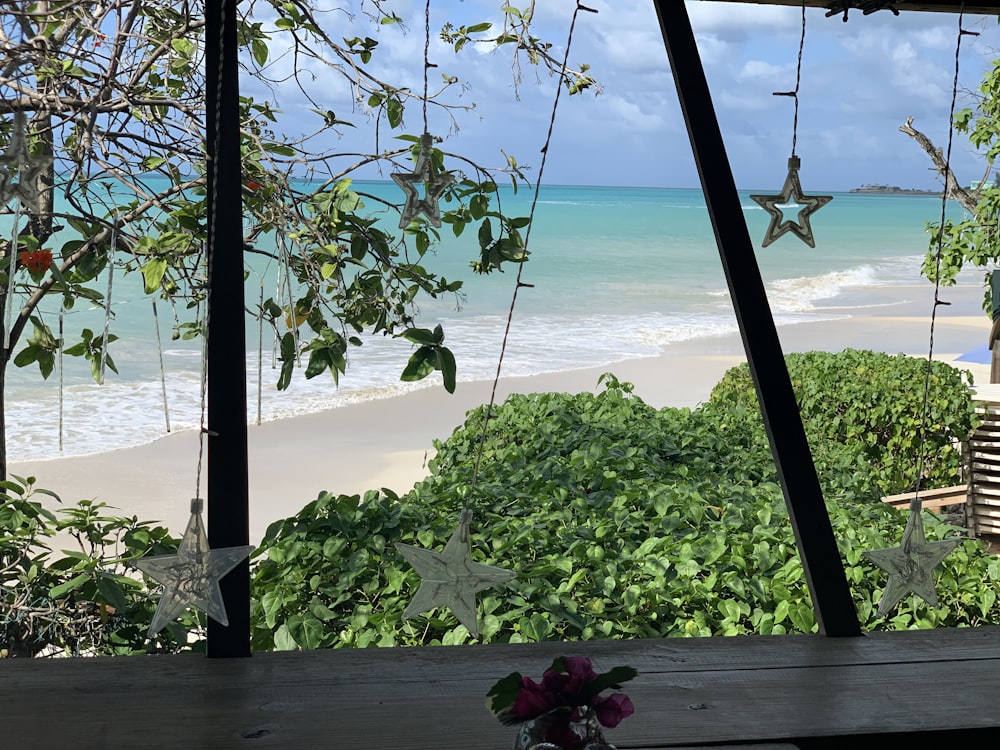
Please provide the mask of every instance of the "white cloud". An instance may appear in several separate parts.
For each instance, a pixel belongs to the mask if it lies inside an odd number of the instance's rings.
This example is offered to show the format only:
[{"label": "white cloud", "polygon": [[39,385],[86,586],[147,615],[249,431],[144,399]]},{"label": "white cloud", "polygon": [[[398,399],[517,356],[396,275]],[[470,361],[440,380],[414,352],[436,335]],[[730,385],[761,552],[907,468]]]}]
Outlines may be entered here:
[{"label": "white cloud", "polygon": [[743,65],[736,75],[737,80],[750,81],[761,81],[771,83],[778,81],[782,81],[787,78],[790,72],[794,77],[794,68],[787,66],[782,66],[776,65],[760,60],[748,60]]},{"label": "white cloud", "polygon": [[620,126],[622,130],[629,131],[646,132],[662,130],[664,126],[664,117],[659,113],[647,111],[637,103],[633,101],[628,101],[620,96],[614,95],[605,98],[605,107],[610,113],[614,121]]}]

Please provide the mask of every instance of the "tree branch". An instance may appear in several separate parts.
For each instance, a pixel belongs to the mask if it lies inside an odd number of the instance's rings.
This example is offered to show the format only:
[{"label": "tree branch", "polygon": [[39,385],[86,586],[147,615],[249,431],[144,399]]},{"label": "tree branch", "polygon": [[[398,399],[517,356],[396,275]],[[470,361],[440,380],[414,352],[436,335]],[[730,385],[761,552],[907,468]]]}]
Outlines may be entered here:
[{"label": "tree branch", "polygon": [[935,169],[945,180],[945,191],[948,198],[955,200],[968,211],[974,214],[980,199],[980,192],[976,190],[967,190],[962,187],[946,162],[941,149],[935,146],[926,135],[912,127],[914,117],[910,116],[899,130],[916,141],[931,159]]}]

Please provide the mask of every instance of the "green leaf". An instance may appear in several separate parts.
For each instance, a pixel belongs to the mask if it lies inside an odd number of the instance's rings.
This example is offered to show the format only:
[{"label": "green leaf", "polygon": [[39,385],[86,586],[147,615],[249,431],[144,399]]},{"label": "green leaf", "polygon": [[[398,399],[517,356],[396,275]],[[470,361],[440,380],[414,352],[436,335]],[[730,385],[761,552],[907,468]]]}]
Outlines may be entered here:
[{"label": "green leaf", "polygon": [[259,67],[263,67],[267,62],[269,54],[268,46],[264,40],[259,38],[254,38],[251,44],[253,57]]},{"label": "green leaf", "polygon": [[151,258],[142,266],[141,271],[144,281],[144,291],[148,294],[153,294],[159,290],[164,276],[168,267],[166,259],[158,257]]},{"label": "green leaf", "polygon": [[435,333],[428,329],[416,328],[410,328],[403,331],[400,336],[413,343],[421,345],[433,345],[439,343],[439,339],[436,337]]},{"label": "green leaf", "polygon": [[298,645],[292,637],[286,624],[281,624],[274,633],[274,646],[276,650],[283,651],[298,650]]},{"label": "green leaf", "polygon": [[520,719],[513,719],[508,715],[520,691],[522,676],[519,672],[514,672],[495,683],[486,694],[486,707],[505,724],[517,723]]},{"label": "green leaf", "polygon": [[437,356],[436,368],[442,372],[444,386],[448,393],[454,393],[456,386],[456,377],[457,369],[455,357],[451,351],[445,347],[439,347],[436,352]]},{"label": "green leaf", "polygon": [[279,374],[279,378],[276,386],[278,390],[286,390],[290,384],[296,360],[296,350],[295,339],[292,332],[286,332],[283,336],[280,343],[280,352],[281,366]]},{"label": "green leaf", "polygon": [[48,594],[53,599],[59,599],[82,586],[85,583],[90,580],[90,574],[84,573],[76,576],[68,581],[50,588]]},{"label": "green leaf", "polygon": [[436,359],[436,353],[433,347],[423,346],[416,351],[410,358],[400,378],[403,382],[409,382],[418,381],[424,378],[435,370],[434,364]]},{"label": "green leaf", "polygon": [[295,149],[285,144],[268,142],[263,145],[264,150],[272,154],[289,157],[294,157],[297,153]]},{"label": "green leaf", "polygon": [[386,105],[387,115],[390,127],[395,128],[401,125],[403,116],[403,105],[398,99],[392,98],[387,98]]},{"label": "green leaf", "polygon": [[99,573],[96,580],[97,589],[106,602],[117,610],[125,611],[128,607],[128,600],[122,585],[110,576]]},{"label": "green leaf", "polygon": [[597,678],[590,683],[588,690],[592,695],[596,695],[607,689],[616,689],[620,688],[622,684],[634,678],[639,674],[637,670],[628,666],[618,666],[605,673],[599,674]]},{"label": "green leaf", "polygon": [[15,366],[20,367],[25,367],[37,361],[40,350],[38,346],[29,345],[15,356],[14,361]]}]

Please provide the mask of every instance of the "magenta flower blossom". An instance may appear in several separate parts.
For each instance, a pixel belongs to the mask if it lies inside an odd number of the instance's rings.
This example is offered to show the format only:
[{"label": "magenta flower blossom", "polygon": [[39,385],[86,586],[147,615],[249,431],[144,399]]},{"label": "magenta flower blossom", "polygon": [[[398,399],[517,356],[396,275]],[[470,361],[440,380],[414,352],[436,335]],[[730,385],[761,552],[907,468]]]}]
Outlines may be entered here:
[{"label": "magenta flower blossom", "polygon": [[620,693],[614,693],[606,697],[596,696],[592,703],[597,719],[602,726],[609,728],[614,728],[623,720],[633,714],[635,709],[632,701],[627,695]]},{"label": "magenta flower blossom", "polygon": [[617,667],[606,673],[596,673],[589,658],[578,656],[557,658],[548,670],[544,672],[540,684],[516,672],[499,681],[487,694],[487,705],[502,722],[511,724],[537,720],[544,722],[547,741],[564,748],[582,746],[579,735],[574,732],[571,725],[575,722],[596,720],[602,727],[613,728],[636,711],[633,702],[623,692],[601,696],[606,689],[618,690],[621,683],[631,679],[637,675],[637,671],[629,667]]}]

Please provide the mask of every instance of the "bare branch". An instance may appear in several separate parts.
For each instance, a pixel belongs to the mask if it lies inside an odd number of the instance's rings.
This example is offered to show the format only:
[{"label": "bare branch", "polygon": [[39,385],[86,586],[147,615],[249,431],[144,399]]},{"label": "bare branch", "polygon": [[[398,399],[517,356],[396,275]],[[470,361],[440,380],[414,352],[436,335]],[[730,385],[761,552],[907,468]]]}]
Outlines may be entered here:
[{"label": "bare branch", "polygon": [[912,127],[913,116],[907,118],[905,124],[898,129],[916,141],[919,146],[926,152],[931,159],[935,169],[945,180],[945,190],[948,198],[955,200],[969,212],[974,213],[980,199],[980,194],[978,190],[967,190],[962,187],[946,162],[941,149],[935,146],[928,136]]}]

